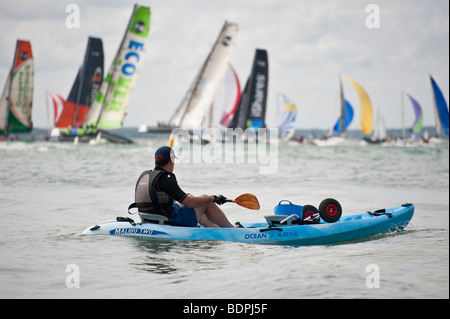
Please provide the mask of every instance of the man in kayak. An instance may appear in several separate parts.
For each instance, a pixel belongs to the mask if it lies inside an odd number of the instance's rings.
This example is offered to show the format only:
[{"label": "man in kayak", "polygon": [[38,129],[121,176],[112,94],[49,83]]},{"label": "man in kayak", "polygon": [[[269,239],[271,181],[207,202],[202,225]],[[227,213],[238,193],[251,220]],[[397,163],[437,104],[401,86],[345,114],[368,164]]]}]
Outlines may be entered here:
[{"label": "man in kayak", "polygon": [[144,171],[140,176],[137,182],[135,190],[135,202],[139,212],[161,215],[167,217],[170,224],[180,226],[187,226],[196,227],[198,222],[205,227],[214,227],[231,228],[235,227],[228,220],[224,213],[217,205],[225,204],[226,200],[225,196],[207,195],[195,196],[185,193],[179,186],[173,173],[175,156],[173,150],[167,146],[162,146],[155,153],[155,166],[154,170]]}]

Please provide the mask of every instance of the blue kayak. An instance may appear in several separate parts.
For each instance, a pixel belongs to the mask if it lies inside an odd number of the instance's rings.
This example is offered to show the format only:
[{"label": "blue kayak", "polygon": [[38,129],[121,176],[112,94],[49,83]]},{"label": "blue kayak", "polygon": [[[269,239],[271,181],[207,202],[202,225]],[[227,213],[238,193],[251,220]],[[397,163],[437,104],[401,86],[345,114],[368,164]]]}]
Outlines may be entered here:
[{"label": "blue kayak", "polygon": [[102,222],[87,229],[81,234],[86,235],[114,235],[163,240],[187,240],[191,241],[202,240],[228,241],[245,243],[260,244],[303,245],[324,245],[342,242],[358,240],[379,234],[402,230],[408,225],[414,214],[414,205],[408,203],[400,206],[356,214],[342,215],[338,220],[331,222],[321,220],[316,223],[306,224],[297,224],[290,221],[292,216],[274,215],[266,216],[266,222],[248,223],[242,223],[243,228],[205,228],[201,226],[195,227],[182,227],[146,222],[135,222],[129,218],[117,218],[117,220]]}]

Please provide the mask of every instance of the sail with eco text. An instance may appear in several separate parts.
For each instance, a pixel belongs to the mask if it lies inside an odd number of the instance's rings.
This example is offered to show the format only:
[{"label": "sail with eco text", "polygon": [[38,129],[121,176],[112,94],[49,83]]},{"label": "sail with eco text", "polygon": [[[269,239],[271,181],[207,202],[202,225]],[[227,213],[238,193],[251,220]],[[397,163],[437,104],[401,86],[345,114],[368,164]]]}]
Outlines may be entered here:
[{"label": "sail with eco text", "polygon": [[148,7],[135,5],[124,36],[120,46],[107,75],[87,116],[85,122],[86,126],[105,130],[121,128],[123,122],[132,92],[136,83],[143,59],[143,55],[146,50],[150,23],[150,8]]},{"label": "sail with eco text", "polygon": [[0,135],[7,138],[9,133],[22,133],[32,131],[32,111],[34,84],[34,65],[31,45],[29,41],[17,40],[13,63],[12,67],[10,71],[0,99]]}]

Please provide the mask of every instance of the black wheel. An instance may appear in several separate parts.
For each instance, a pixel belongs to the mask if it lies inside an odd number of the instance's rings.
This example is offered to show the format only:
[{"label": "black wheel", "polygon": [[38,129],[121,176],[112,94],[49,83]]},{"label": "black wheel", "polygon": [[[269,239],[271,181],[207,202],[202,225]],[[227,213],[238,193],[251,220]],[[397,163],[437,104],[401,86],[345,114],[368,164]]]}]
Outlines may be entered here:
[{"label": "black wheel", "polygon": [[331,198],[327,198],[322,201],[319,206],[319,213],[321,218],[325,221],[329,223],[333,223],[339,220],[342,214],[342,208],[340,204],[337,200]]},{"label": "black wheel", "polygon": [[[311,205],[304,205],[303,208],[303,212],[302,221],[315,214],[318,214],[319,212],[317,208]],[[320,218],[313,218],[315,219],[311,219],[305,223],[318,223],[320,222]]]}]

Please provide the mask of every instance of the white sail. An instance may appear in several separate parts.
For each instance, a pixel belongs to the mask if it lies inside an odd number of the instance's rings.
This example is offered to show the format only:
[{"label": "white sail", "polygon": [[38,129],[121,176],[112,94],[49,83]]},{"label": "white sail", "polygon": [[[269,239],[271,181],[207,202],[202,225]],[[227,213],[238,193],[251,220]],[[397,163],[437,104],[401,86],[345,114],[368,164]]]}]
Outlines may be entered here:
[{"label": "white sail", "polygon": [[169,125],[173,127],[178,127],[190,130],[200,129],[209,111],[211,105],[218,90],[219,85],[223,78],[228,67],[236,42],[236,37],[238,30],[237,24],[225,22],[221,32],[200,71],[196,77],[175,113],[169,121]]}]

